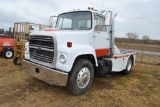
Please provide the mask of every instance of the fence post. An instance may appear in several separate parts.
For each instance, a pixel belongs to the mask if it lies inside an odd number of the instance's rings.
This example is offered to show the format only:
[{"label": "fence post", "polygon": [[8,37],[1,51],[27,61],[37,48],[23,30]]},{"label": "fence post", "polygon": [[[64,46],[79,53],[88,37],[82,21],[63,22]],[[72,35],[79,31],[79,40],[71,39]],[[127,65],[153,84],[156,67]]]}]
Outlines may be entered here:
[{"label": "fence post", "polygon": [[143,48],[142,51],[141,63],[143,62]]}]

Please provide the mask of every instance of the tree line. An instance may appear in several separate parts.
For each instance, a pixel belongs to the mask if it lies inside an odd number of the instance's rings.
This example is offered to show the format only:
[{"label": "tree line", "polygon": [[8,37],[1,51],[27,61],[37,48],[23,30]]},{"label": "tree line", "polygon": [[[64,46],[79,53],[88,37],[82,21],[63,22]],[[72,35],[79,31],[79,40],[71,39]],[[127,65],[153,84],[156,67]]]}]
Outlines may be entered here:
[{"label": "tree line", "polygon": [[140,39],[138,34],[134,32],[127,32],[125,36],[128,38],[116,38],[115,40],[120,43],[124,42],[127,43],[125,42],[130,43],[136,43],[149,44],[156,44],[154,45],[160,44],[160,40],[155,40],[149,39],[151,38],[147,35],[143,35],[141,39]]}]

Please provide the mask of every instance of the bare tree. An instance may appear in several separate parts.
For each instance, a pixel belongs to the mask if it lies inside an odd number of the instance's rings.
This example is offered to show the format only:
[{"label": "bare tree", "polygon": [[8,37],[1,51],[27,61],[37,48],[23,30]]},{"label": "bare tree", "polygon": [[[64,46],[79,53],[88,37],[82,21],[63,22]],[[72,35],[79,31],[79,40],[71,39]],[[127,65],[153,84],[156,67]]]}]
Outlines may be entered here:
[{"label": "bare tree", "polygon": [[146,45],[149,40],[150,40],[149,36],[145,35],[143,37],[142,35],[142,40],[143,40]]},{"label": "bare tree", "polygon": [[126,36],[130,41],[130,42],[134,41],[139,38],[139,35],[136,33],[132,32],[128,32],[127,34],[126,32]]}]

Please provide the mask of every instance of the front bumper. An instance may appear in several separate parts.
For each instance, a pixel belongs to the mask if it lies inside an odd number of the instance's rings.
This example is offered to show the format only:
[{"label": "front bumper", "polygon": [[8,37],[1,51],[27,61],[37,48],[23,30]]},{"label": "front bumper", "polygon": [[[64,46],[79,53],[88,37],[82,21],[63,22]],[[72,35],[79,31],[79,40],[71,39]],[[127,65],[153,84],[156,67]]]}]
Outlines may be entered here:
[{"label": "front bumper", "polygon": [[40,64],[36,64],[34,63],[29,61],[23,60],[22,63],[22,67],[23,71],[24,71],[38,79],[39,79],[52,85],[65,86],[66,86],[68,77],[68,73],[66,73],[59,71],[43,66],[39,65]]}]

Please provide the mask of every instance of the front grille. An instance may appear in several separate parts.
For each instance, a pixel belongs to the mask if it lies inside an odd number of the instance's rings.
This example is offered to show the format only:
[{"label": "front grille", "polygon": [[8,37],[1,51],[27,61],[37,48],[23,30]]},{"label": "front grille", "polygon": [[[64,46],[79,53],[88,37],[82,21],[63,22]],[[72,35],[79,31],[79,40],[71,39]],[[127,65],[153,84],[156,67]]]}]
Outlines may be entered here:
[{"label": "front grille", "polygon": [[30,52],[30,57],[33,59],[48,63],[52,63],[53,62],[54,52],[54,45],[53,38],[48,36],[43,36],[31,35],[30,38],[29,46]]}]

